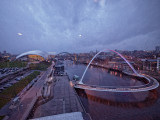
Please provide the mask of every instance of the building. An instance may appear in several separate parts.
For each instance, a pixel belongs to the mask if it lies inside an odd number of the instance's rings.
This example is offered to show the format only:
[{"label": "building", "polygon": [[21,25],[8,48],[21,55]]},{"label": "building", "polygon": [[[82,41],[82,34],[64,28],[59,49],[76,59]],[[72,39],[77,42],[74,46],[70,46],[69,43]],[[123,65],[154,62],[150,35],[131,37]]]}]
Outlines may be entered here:
[{"label": "building", "polygon": [[60,75],[64,74],[64,63],[61,61],[57,61],[54,67],[55,68],[54,73],[54,75]]},{"label": "building", "polygon": [[28,55],[29,61],[44,61],[44,58],[42,56],[38,55]]},{"label": "building", "polygon": [[160,46],[156,46],[155,48],[155,52],[158,53],[160,53]]}]

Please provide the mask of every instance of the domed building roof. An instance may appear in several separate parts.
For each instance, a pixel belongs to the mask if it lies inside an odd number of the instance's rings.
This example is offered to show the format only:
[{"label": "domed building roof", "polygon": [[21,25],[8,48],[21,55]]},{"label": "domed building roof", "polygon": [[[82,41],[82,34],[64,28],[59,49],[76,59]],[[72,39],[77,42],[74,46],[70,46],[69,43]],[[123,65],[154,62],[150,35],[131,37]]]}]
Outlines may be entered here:
[{"label": "domed building roof", "polygon": [[17,59],[24,56],[29,55],[38,55],[44,58],[45,59],[47,59],[48,55],[48,53],[43,51],[37,50],[32,50],[34,51],[29,51],[21,54],[16,57],[16,59]]}]

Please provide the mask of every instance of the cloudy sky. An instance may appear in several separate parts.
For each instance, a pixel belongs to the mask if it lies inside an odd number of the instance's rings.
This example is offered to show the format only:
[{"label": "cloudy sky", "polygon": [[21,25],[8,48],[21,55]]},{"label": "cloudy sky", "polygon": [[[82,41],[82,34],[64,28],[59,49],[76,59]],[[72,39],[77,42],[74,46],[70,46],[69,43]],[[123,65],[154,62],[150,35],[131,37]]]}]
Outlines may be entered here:
[{"label": "cloudy sky", "polygon": [[112,49],[133,50],[137,49],[138,50],[149,50],[154,49],[155,45],[160,45],[160,0],[0,0],[0,51],[6,50],[11,53],[20,53],[31,50],[53,51],[56,52],[66,51],[71,52],[81,52],[99,50],[107,48]]}]

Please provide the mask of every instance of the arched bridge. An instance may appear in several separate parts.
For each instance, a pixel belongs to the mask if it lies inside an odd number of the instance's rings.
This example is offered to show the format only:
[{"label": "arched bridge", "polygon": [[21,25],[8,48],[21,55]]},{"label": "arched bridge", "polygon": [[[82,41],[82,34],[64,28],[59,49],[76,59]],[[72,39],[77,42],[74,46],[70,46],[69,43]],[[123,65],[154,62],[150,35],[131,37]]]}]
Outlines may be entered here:
[{"label": "arched bridge", "polygon": [[76,55],[74,55],[68,52],[61,52],[57,54],[56,53],[55,58],[62,57],[67,58],[69,58],[67,57],[72,58],[72,60],[76,60],[77,59]]},{"label": "arched bridge", "polygon": [[[87,66],[84,72],[80,81],[76,84],[75,85],[74,87],[77,88],[89,90],[100,91],[118,92],[136,92],[147,91],[155,89],[159,86],[159,84],[156,79],[153,78],[147,75],[143,75],[138,73],[137,72],[131,64],[119,53],[113,50],[110,50],[106,49],[104,50],[103,50],[97,53],[91,60]],[[119,87],[115,86],[104,86],[92,85],[88,85],[83,83],[83,79],[91,63],[100,53],[105,52],[108,51],[116,53],[118,55],[129,65],[133,72],[134,73],[129,75],[134,76],[135,76],[139,78],[140,79],[145,79],[147,81],[146,84],[141,85],[137,86],[117,86]]]},{"label": "arched bridge", "polygon": [[72,55],[71,53],[67,52],[61,52],[57,54],[56,55],[56,56],[63,55],[63,54]]}]

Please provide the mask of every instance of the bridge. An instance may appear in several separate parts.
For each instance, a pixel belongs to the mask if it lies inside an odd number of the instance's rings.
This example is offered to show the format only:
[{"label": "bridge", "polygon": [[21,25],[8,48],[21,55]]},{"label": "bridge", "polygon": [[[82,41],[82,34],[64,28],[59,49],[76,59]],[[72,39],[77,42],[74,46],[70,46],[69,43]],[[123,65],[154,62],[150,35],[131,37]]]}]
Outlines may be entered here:
[{"label": "bridge", "polygon": [[77,56],[72,54],[68,52],[61,52],[57,54],[56,54],[54,58],[70,58],[72,60],[76,61],[77,60]]},{"label": "bridge", "polygon": [[[107,49],[103,50],[97,53],[91,60],[87,66],[84,72],[80,81],[76,84],[75,85],[74,87],[80,89],[90,90],[97,91],[101,91],[118,92],[138,92],[147,91],[155,89],[159,86],[159,84],[157,80],[147,75],[143,74],[141,74],[137,73],[137,72],[131,64],[119,53],[113,50],[110,50]],[[146,83],[142,85],[134,86],[105,86],[91,85],[85,84],[83,83],[83,79],[89,67],[92,62],[100,53],[105,52],[107,51],[112,52],[113,52],[120,56],[129,66],[132,69],[133,73],[134,74],[129,74],[128,72],[128,75],[138,77],[140,79],[145,79],[146,81]]]}]

